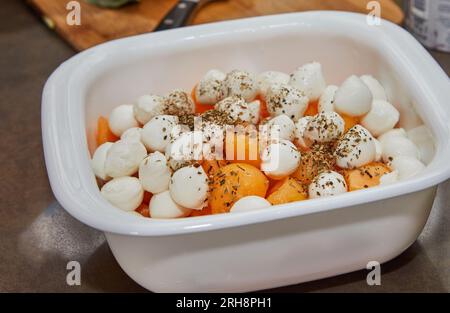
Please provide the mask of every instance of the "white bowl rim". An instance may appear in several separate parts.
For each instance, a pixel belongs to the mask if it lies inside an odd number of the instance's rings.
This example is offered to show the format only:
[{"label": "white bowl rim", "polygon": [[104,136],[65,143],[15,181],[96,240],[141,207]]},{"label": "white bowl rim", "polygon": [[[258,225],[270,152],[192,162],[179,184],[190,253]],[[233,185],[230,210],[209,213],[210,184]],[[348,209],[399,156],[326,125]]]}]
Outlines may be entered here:
[{"label": "white bowl rim", "polygon": [[[45,160],[52,189],[58,201],[70,214],[87,225],[106,232],[129,235],[144,236],[160,236],[182,234],[241,226],[327,211],[395,197],[419,191],[434,186],[450,177],[450,162],[446,163],[441,162],[439,169],[431,170],[416,177],[400,183],[357,191],[329,198],[324,198],[273,206],[267,209],[237,214],[225,214],[168,220],[146,219],[115,208],[101,197],[98,190],[88,188],[76,177],[69,177],[67,170],[74,166],[80,168],[80,172],[90,171],[85,132],[73,132],[71,128],[73,121],[68,119],[64,129],[57,125],[57,110],[74,108],[67,107],[71,97],[77,97],[68,89],[75,76],[83,71],[83,64],[86,60],[100,57],[109,50],[129,46],[138,47],[140,43],[166,38],[164,45],[176,40],[187,40],[204,35],[237,34],[248,31],[260,31],[269,27],[311,27],[320,23],[367,28],[366,15],[333,11],[310,11],[308,12],[283,14],[237,20],[194,26],[157,33],[151,33],[112,41],[92,48],[78,54],[62,64],[49,78],[44,88],[42,102],[42,125]],[[450,127],[446,121],[450,120],[450,115],[444,105],[446,99],[450,99],[450,82],[447,76],[425,49],[407,32],[393,23],[383,20],[376,30],[391,46],[391,50],[383,52],[395,55],[405,73],[412,75],[418,92],[426,99],[438,131],[436,156],[440,155],[450,157]],[[81,210],[82,207],[107,206],[111,213],[108,217],[93,210]],[[72,141],[63,140],[61,133],[68,133]],[[71,159],[64,159],[64,155],[71,155]],[[84,126],[84,115],[79,123]],[[86,150],[85,154],[79,151],[80,147]],[[412,62],[420,58],[421,62]]]}]

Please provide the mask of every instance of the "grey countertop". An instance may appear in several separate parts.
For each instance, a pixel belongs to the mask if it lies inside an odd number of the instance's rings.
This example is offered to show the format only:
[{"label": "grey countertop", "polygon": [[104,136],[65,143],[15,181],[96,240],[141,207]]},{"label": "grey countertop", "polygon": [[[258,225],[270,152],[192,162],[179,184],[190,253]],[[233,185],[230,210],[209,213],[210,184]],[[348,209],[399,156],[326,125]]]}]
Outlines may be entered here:
[{"label": "grey countertop", "polygon": [[[0,130],[2,135],[0,150],[0,291],[33,292],[139,292],[146,291],[131,280],[120,268],[110,251],[102,233],[86,226],[69,216],[56,201],[49,186],[42,152],[40,117],[40,104],[42,88],[47,78],[58,65],[74,54],[73,50],[44,25],[22,1],[7,0],[0,3]],[[361,271],[313,282],[271,290],[275,292],[450,292],[450,180],[440,185],[429,221],[418,240],[402,255],[382,266],[381,286],[370,287],[366,283],[367,271]],[[80,286],[71,287],[66,284],[66,264],[72,260],[80,261],[82,272]],[[450,55],[432,52],[448,74],[450,71]]]}]

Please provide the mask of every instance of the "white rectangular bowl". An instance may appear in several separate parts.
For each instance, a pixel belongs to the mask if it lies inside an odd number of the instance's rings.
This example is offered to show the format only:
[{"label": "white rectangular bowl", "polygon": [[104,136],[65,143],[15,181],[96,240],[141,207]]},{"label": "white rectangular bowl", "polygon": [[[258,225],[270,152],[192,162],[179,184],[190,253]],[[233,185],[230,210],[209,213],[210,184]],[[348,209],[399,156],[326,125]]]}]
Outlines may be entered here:
[{"label": "white rectangular bowl", "polygon": [[[386,21],[379,26],[368,26],[365,15],[331,12],[310,12],[254,18],[192,27],[132,37],[103,44],[81,53],[62,64],[50,77],[44,89],[42,105],[42,124],[46,164],[52,188],[57,199],[69,213],[84,223],[104,232],[116,259],[127,274],[144,287],[154,291],[191,292],[258,290],[313,280],[361,269],[370,261],[385,262],[397,256],[416,240],[428,218],[437,184],[450,176],[450,150],[449,109],[446,105],[450,97],[450,84],[447,76],[421,45],[402,29]],[[290,72],[297,66],[312,60],[322,62],[328,82],[338,84],[351,74],[373,74],[386,87],[389,97],[402,113],[401,126],[409,129],[420,123],[414,116],[413,107],[434,135],[436,150],[435,157],[422,174],[409,180],[389,186],[353,192],[338,196],[274,206],[264,210],[239,214],[225,214],[173,220],[146,219],[114,208],[101,197],[89,162],[94,143],[96,120],[100,114],[107,115],[112,108],[147,93],[165,93],[174,88],[191,88],[208,69],[217,68],[227,71],[237,67],[251,71],[276,70]]]}]

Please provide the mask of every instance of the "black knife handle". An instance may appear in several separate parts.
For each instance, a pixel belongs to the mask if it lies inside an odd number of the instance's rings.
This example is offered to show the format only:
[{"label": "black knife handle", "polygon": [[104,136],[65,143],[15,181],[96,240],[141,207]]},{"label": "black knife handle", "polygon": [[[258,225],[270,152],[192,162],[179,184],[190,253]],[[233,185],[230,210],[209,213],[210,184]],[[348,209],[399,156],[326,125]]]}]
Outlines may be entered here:
[{"label": "black knife handle", "polygon": [[158,31],[176,28],[183,26],[188,22],[189,18],[199,3],[196,1],[180,0],[167,14],[157,27],[153,31]]}]

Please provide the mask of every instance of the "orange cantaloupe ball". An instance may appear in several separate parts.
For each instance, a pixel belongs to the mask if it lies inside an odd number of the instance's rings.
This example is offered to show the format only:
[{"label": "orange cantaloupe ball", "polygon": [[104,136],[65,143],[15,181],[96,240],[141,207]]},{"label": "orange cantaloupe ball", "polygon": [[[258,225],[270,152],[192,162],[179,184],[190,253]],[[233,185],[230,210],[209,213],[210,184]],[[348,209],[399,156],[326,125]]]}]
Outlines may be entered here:
[{"label": "orange cantaloupe ball", "polygon": [[196,91],[197,85],[192,89],[191,96],[192,100],[194,101],[195,107],[195,112],[200,114],[206,112],[206,111],[214,109],[214,104],[201,104],[201,103],[197,101],[196,95]]},{"label": "orange cantaloupe ball", "polygon": [[275,191],[281,186],[284,181],[283,179],[279,180],[276,180],[269,178],[269,186],[266,197],[273,193]]},{"label": "orange cantaloupe ball", "polygon": [[210,185],[209,204],[213,214],[225,213],[229,211],[235,202],[246,196],[257,196],[265,198],[269,185],[269,180],[259,169],[251,165],[244,163],[233,163],[220,168],[215,174]]},{"label": "orange cantaloupe ball", "polygon": [[313,101],[309,102],[308,106],[304,114],[304,116],[314,116],[318,114],[318,101]]},{"label": "orange cantaloupe ball", "polygon": [[303,184],[310,184],[315,177],[316,177],[318,173],[318,169],[315,163],[312,158],[310,158],[302,157],[300,163],[299,167],[297,169],[291,176],[299,181]]},{"label": "orange cantaloupe ball", "polygon": [[203,161],[201,164],[205,172],[208,176],[212,176],[222,167],[228,164],[229,163],[225,160],[203,160]]},{"label": "orange cantaloupe ball", "polygon": [[212,213],[212,211],[209,205],[208,206],[204,208],[201,210],[192,210],[189,216],[190,217],[202,216],[211,215]]},{"label": "orange cantaloupe ball", "polygon": [[148,204],[149,204],[150,201],[153,195],[152,193],[146,191],[144,192],[143,203]]},{"label": "orange cantaloupe ball", "polygon": [[261,162],[259,148],[258,137],[251,137],[245,134],[234,134],[232,135],[226,135],[225,142],[225,152],[226,160],[232,163],[244,163],[252,165],[260,169]]},{"label": "orange cantaloupe ball", "polygon": [[320,172],[334,169],[335,161],[332,155],[333,148],[331,145],[327,147],[324,145],[313,145],[310,149],[306,151],[302,151],[302,155],[299,166],[295,172],[290,176],[295,178],[305,185],[309,185],[312,181]]},{"label": "orange cantaloupe ball", "polygon": [[344,175],[349,191],[352,191],[364,189],[376,186],[380,184],[380,180],[381,176],[387,173],[391,172],[388,166],[382,163],[378,162],[374,162],[367,165],[351,170],[345,170]]},{"label": "orange cantaloupe ball", "polygon": [[260,120],[262,120],[270,116],[270,114],[268,110],[266,101],[264,99],[261,95],[258,95],[255,100],[259,100],[260,102]]},{"label": "orange cantaloupe ball", "polygon": [[272,205],[289,203],[291,202],[300,201],[308,199],[308,195],[305,189],[301,183],[295,179],[291,177],[287,177],[282,180],[279,185],[277,184],[274,191],[266,198]]},{"label": "orange cantaloupe ball", "polygon": [[142,203],[139,207],[135,209],[135,211],[145,217],[150,217],[149,209],[149,205],[145,203]]},{"label": "orange cantaloupe ball", "polygon": [[97,121],[97,133],[96,140],[97,146],[99,146],[104,143],[107,142],[114,142],[118,140],[119,138],[115,135],[114,135],[110,129],[108,119],[102,116],[100,116]]},{"label": "orange cantaloupe ball", "polygon": [[343,119],[345,124],[344,129],[345,134],[349,129],[356,125],[360,123],[360,117],[354,117],[343,114],[340,114],[340,115]]}]

